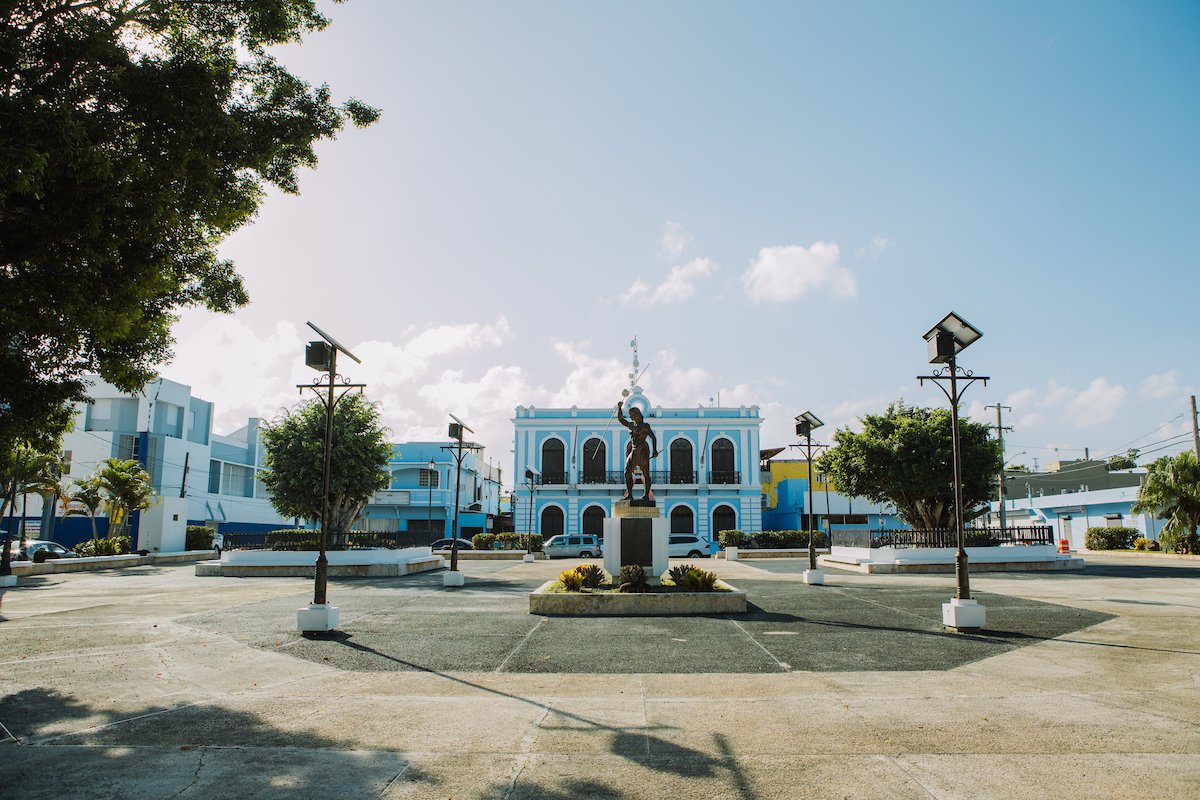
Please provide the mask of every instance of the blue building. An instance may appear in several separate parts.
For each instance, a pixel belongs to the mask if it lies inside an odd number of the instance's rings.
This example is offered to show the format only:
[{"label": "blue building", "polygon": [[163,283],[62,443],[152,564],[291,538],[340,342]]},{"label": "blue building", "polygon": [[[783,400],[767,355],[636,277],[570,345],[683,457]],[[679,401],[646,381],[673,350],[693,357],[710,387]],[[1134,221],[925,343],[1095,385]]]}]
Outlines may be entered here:
[{"label": "blue building", "polygon": [[839,492],[814,465],[810,508],[808,466],[807,460],[780,459],[774,457],[784,452],[786,448],[776,448],[763,451],[762,476],[762,530],[808,530],[810,510],[816,530],[827,531],[870,528],[909,528],[896,515],[894,506],[890,504],[873,503],[864,498],[848,496]]},{"label": "blue building", "polygon": [[492,532],[496,529],[500,503],[501,469],[486,460],[482,447],[469,443],[464,443],[461,479],[454,453],[454,442],[408,442],[393,445],[388,467],[391,477],[390,487],[375,494],[356,525],[357,529],[381,532],[403,531],[428,535],[430,540],[450,536],[454,518],[456,482],[459,486],[459,535],[468,539],[476,533]]},{"label": "blue building", "polygon": [[[693,533],[712,540],[721,529],[758,530],[761,524],[761,488],[758,468],[761,419],[758,406],[670,408],[652,405],[639,386],[632,386],[625,401],[625,409],[638,408],[655,432],[661,454],[651,462],[653,493],[673,533]],[[559,534],[602,534],[603,519],[612,515],[613,503],[624,495],[624,462],[629,433],[614,417],[614,408],[538,408],[521,406],[515,412],[513,523],[517,530],[531,529],[547,538]]]}]

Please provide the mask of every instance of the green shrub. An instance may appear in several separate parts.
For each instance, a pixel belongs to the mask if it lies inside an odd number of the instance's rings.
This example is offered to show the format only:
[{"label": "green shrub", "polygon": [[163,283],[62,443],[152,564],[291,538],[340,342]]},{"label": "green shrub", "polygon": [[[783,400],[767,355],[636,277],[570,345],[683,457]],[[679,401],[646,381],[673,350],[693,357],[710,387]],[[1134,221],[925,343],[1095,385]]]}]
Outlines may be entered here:
[{"label": "green shrub", "polygon": [[530,534],[522,532],[516,532],[514,533],[498,534],[497,536],[513,537],[515,549],[531,552],[542,552],[543,535],[539,534]]},{"label": "green shrub", "polygon": [[1133,546],[1135,550],[1144,551],[1156,551],[1160,550],[1160,546],[1158,542],[1152,539],[1142,537],[1138,537],[1134,542]]},{"label": "green shrub", "polygon": [[186,527],[185,542],[185,550],[207,550],[213,548],[213,540],[216,532],[214,528],[207,526],[200,526],[190,525]]},{"label": "green shrub", "polygon": [[1194,533],[1180,534],[1164,530],[1159,535],[1159,542],[1164,550],[1180,554],[1195,554],[1200,553],[1200,536]]},{"label": "green shrub", "polygon": [[751,537],[742,530],[723,530],[718,533],[718,543],[721,548],[732,547],[746,547]]},{"label": "green shrub", "polygon": [[679,590],[693,592],[713,592],[718,576],[713,572],[707,572],[694,565],[678,565],[668,570],[667,577]]},{"label": "green shrub", "polygon": [[1140,532],[1136,528],[1122,527],[1092,527],[1087,529],[1085,536],[1085,547],[1090,550],[1113,550],[1130,549]]},{"label": "green shrub", "polygon": [[599,587],[604,583],[605,575],[604,571],[598,566],[593,564],[586,564],[575,567],[575,572],[579,575],[584,588],[595,589]]},{"label": "green shrub", "polygon": [[93,540],[89,539],[75,546],[74,550],[80,557],[112,556],[127,554],[131,548],[131,538],[127,536],[118,536],[116,537]]},{"label": "green shrub", "polygon": [[621,567],[620,576],[618,580],[618,588],[620,592],[635,593],[645,592],[647,588],[647,577],[642,566],[638,565],[625,565]]},{"label": "green shrub", "polygon": [[267,548],[274,551],[320,551],[320,538],[321,534],[320,530],[297,529],[282,529],[268,532],[265,537],[264,541]]},{"label": "green shrub", "polygon": [[[763,531],[753,535],[753,541],[757,547],[767,549],[799,549],[808,547],[809,539],[809,531],[799,530],[780,530],[778,531]],[[812,536],[814,547],[823,548],[827,546],[826,534],[821,531],[814,531]]]},{"label": "green shrub", "polygon": [[488,550],[492,549],[494,542],[498,539],[495,534],[480,533],[473,536],[471,540],[473,547],[477,550]]},{"label": "green shrub", "polygon": [[32,563],[43,563],[47,560],[52,560],[61,558],[61,556],[58,552],[50,550],[43,549],[41,550],[37,550],[33,555]]}]

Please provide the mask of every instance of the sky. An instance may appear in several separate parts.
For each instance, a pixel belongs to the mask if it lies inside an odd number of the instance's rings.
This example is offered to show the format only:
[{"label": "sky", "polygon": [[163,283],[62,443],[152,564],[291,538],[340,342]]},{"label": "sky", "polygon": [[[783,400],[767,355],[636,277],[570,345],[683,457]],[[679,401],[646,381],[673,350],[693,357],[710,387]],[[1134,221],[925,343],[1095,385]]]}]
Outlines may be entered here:
[{"label": "sky", "polygon": [[339,371],[367,387],[395,441],[444,439],[450,412],[464,419],[508,476],[512,467],[512,417],[516,405],[602,407],[619,401],[638,337],[645,395],[657,406],[758,405],[763,416],[762,447],[791,445],[794,415],[811,409],[831,432],[900,399],[911,405],[945,406],[941,391],[914,378],[929,371],[923,334],[953,310],[985,334],[960,356],[960,366],[992,379],[967,390],[961,408],[973,419],[996,422],[989,405],[1006,404],[1006,459],[1030,466],[1141,447],[1147,460],[1191,446],[1188,397],[1200,388],[1197,243],[1200,212],[1200,5],[1188,2],[411,2],[355,0],[326,8],[333,25],[276,54],[302,78],[382,108],[381,121],[318,146],[319,166],[301,175],[299,196],[270,192],[256,220],[221,246],[245,277],[253,301],[232,316],[187,310],[176,327],[176,355],[160,371],[216,405],[215,432],[231,432],[252,415],[270,419],[301,399],[295,386],[316,376],[302,365],[311,320],[362,358]]}]

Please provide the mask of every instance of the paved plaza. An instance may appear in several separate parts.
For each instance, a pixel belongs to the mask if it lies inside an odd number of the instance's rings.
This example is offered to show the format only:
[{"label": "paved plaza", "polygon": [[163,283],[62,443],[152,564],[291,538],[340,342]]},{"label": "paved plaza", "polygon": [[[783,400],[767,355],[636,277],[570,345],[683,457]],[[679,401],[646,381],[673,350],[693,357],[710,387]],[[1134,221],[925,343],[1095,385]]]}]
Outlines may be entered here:
[{"label": "paved plaza", "polygon": [[804,560],[712,561],[707,566],[748,593],[752,612],[739,617],[551,618],[528,615],[528,592],[573,562],[464,562],[465,589],[443,589],[440,572],[395,579],[333,580],[330,599],[342,608],[342,630],[325,638],[302,638],[294,630],[295,610],[310,599],[310,579],[196,578],[190,565],[34,577],[0,595],[0,797],[29,798],[666,798],[1033,798],[1200,797],[1200,561],[1088,555],[1088,568],[1077,574],[988,573],[972,577],[972,587],[988,610],[988,629],[976,635],[947,634],[940,624],[940,605],[954,592],[952,575],[861,575],[828,570],[826,587],[803,584]]}]

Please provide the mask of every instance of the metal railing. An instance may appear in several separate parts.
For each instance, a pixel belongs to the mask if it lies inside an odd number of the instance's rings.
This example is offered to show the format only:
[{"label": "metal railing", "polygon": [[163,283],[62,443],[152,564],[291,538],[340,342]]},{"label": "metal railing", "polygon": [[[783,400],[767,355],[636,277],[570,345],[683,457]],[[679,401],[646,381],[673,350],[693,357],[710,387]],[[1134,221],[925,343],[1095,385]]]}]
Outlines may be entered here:
[{"label": "metal railing", "polygon": [[[582,485],[624,485],[625,475],[623,470],[610,470],[602,473],[598,472],[582,472],[578,481]],[[694,484],[697,476],[694,471],[656,471],[650,473],[652,485],[679,484]]]},{"label": "metal railing", "polygon": [[737,484],[741,484],[741,478],[740,471],[718,471],[714,470],[709,472],[708,480],[709,484],[716,484],[720,485]]},{"label": "metal railing", "polygon": [[[276,531],[223,533],[223,550],[314,551],[319,550],[320,530],[308,530],[292,531]],[[340,534],[331,534],[327,547],[328,551],[380,548],[391,549],[426,546],[436,537],[423,531],[403,531],[383,532],[353,531]]]},{"label": "metal railing", "polygon": [[[957,548],[957,535],[953,529],[853,529],[832,531],[832,546],[867,548],[891,547],[896,548]],[[968,528],[964,530],[964,547],[985,547],[1031,545],[1054,545],[1054,535],[1052,526],[1029,526],[1005,528]]]},{"label": "metal railing", "polygon": [[539,485],[562,485],[567,483],[567,476],[566,472],[544,472],[533,481]]}]

